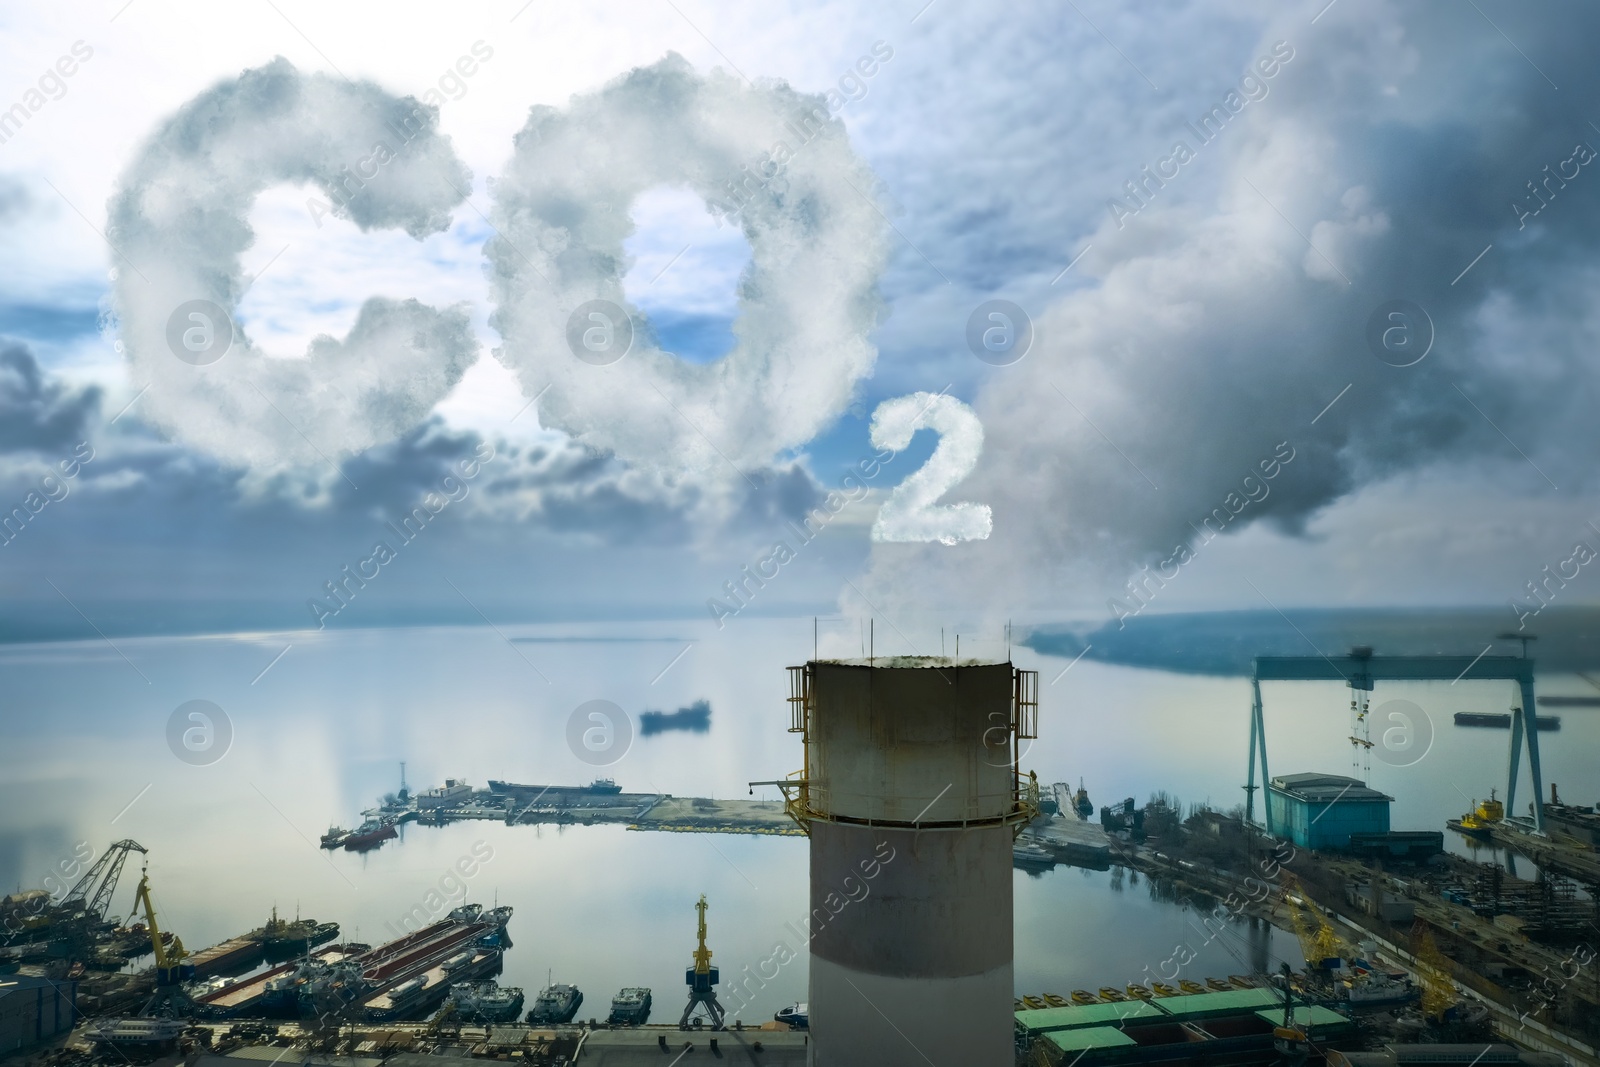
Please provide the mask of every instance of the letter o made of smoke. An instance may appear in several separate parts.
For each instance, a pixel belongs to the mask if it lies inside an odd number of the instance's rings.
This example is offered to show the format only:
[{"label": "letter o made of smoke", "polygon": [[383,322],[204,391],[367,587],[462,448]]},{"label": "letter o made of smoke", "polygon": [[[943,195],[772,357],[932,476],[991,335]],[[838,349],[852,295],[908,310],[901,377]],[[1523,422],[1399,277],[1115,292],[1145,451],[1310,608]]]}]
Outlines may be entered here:
[{"label": "letter o made of smoke", "polygon": [[[437,129],[437,109],[386,92],[374,84],[301,73],[281,57],[196,95],[157,128],[125,170],[109,207],[110,241],[121,253],[115,288],[117,328],[136,383],[150,383],[141,412],[159,428],[234,465],[306,465],[357,452],[411,429],[460,379],[477,350],[465,309],[438,310],[412,299],[368,298],[345,340],[319,337],[309,346],[308,359],[269,359],[236,328],[233,346],[220,361],[199,367],[175,358],[165,339],[169,315],[186,301],[207,300],[231,311],[245,288],[240,258],[255,240],[247,215],[257,195],[275,184],[311,184],[362,230],[401,228],[418,240],[446,229],[471,175]],[[359,189],[351,169],[383,142],[395,157]]]},{"label": "letter o made of smoke", "polygon": [[[499,235],[488,242],[495,310],[489,321],[505,340],[495,355],[518,375],[527,396],[540,394],[540,421],[643,468],[708,472],[727,460],[742,468],[767,462],[779,451],[807,443],[849,404],[854,383],[875,363],[876,349],[867,339],[880,310],[876,286],[886,255],[885,225],[871,201],[875,176],[850,148],[842,124],[828,119],[825,99],[778,85],[747,86],[719,71],[703,78],[681,57],[671,54],[572,101],[566,110],[536,106],[516,140],[515,156],[494,188],[493,224]],[[741,280],[735,348],[716,363],[694,366],[660,350],[623,293],[630,205],[639,194],[660,185],[686,187],[705,199],[711,212],[742,227],[753,257]],[[602,367],[574,358],[565,341],[569,315],[596,298],[619,304],[634,319],[636,340],[626,358]],[[729,187],[781,140],[791,153],[781,173],[763,185],[757,171],[736,198]],[[796,116],[820,112],[808,125]]]}]

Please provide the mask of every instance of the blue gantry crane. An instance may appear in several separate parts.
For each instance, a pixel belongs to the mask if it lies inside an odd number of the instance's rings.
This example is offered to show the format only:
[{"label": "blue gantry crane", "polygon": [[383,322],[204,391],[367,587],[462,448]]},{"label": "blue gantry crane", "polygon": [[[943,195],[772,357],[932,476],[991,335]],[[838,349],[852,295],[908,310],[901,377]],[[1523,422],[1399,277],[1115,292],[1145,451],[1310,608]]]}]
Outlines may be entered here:
[{"label": "blue gantry crane", "polygon": [[[1524,738],[1527,745],[1533,795],[1532,809],[1535,831],[1544,832],[1543,789],[1535,716],[1534,661],[1526,656],[1526,642],[1523,656],[1491,656],[1486,652],[1476,657],[1440,655],[1379,656],[1370,647],[1358,647],[1341,656],[1257,656],[1251,680],[1253,701],[1250,729],[1246,819],[1253,822],[1256,766],[1259,760],[1262,786],[1270,787],[1260,682],[1266,681],[1344,681],[1353,691],[1372,692],[1376,681],[1513,681],[1519,686],[1520,706],[1512,715],[1505,806],[1507,813],[1514,811]],[[1274,833],[1270,805],[1265,805],[1267,833]]]}]

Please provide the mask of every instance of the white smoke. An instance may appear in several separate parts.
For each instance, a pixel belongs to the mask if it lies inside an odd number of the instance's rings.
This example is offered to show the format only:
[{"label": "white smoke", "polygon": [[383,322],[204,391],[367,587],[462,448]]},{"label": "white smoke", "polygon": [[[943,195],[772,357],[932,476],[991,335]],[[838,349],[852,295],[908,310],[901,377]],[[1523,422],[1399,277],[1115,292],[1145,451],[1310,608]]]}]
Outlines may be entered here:
[{"label": "white smoke", "polygon": [[[443,230],[470,185],[470,175],[436,127],[438,109],[389,94],[374,84],[302,74],[281,57],[203,92],[157,129],[126,169],[110,205],[110,241],[120,251],[115,289],[117,329],[136,388],[148,387],[141,413],[159,428],[231,464],[271,467],[335,461],[411,429],[452,388],[475,357],[477,345],[462,307],[439,310],[416,301],[369,297],[346,339],[318,336],[302,358],[271,358],[227,318],[246,287],[240,256],[255,240],[247,217],[255,197],[272,185],[309,183],[321,194],[312,205],[350,219],[362,229],[401,228],[417,239]],[[197,301],[221,308],[221,319]]]},{"label": "white smoke", "polygon": [[[851,151],[841,123],[831,119],[824,96],[798,94],[784,85],[748,87],[720,71],[702,78],[679,56],[671,54],[651,67],[637,69],[591,95],[575,97],[565,111],[536,106],[516,139],[517,153],[495,186],[494,224],[499,234],[489,245],[496,308],[490,322],[506,340],[496,355],[540,401],[540,421],[637,466],[661,470],[705,472],[750,469],[810,440],[846,408],[857,380],[871,370],[877,351],[866,339],[879,313],[876,282],[885,258],[885,223],[874,202],[873,174]],[[741,281],[735,348],[715,364],[692,365],[659,350],[622,290],[630,203],[657,185],[684,186],[704,198],[712,212],[743,227],[753,258]],[[635,336],[625,356],[601,366],[579,358],[569,344],[569,320],[581,306],[600,299],[621,308],[629,324],[593,319],[597,345],[631,323]]]},{"label": "white smoke", "polygon": [[875,541],[902,542],[937,541],[950,546],[962,541],[988,538],[992,528],[991,508],[965,501],[941,506],[934,503],[972,471],[981,454],[984,438],[983,425],[969,407],[949,395],[921,392],[885,401],[874,411],[869,432],[874,448],[899,451],[907,447],[918,429],[934,430],[940,441],[926,463],[905,478],[883,504],[870,534]]}]

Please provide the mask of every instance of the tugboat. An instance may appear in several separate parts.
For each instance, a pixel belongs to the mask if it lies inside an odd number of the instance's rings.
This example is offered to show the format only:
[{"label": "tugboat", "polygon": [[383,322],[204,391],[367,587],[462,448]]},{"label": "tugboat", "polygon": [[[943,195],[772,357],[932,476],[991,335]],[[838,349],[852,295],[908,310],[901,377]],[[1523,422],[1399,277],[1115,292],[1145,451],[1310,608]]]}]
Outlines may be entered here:
[{"label": "tugboat", "polygon": [[1448,821],[1446,826],[1465,835],[1483,839],[1489,838],[1492,826],[1502,821],[1505,816],[1503,804],[1495,798],[1495,790],[1491,788],[1491,796],[1489,800],[1475,806],[1474,810],[1463,815],[1460,819]]},{"label": "tugboat", "polygon": [[612,1000],[610,1016],[608,1021],[612,1025],[623,1025],[634,1026],[643,1025],[649,1017],[652,1000],[651,989],[642,987],[624,987]]},{"label": "tugboat", "polygon": [[565,1024],[574,1018],[582,1003],[583,995],[575,986],[563,983],[552,983],[541,991],[528,1015],[527,1020],[530,1024],[541,1026]]},{"label": "tugboat", "polygon": [[331,850],[340,848],[351,835],[351,831],[332,825],[328,831],[321,836],[321,848]]},{"label": "tugboat", "polygon": [[292,922],[278,919],[274,906],[269,922],[261,929],[261,940],[266,959],[271,962],[282,962],[303,954],[315,947],[331,941],[337,937],[340,929],[337,923],[318,923],[312,919],[297,919]]},{"label": "tugboat", "polygon": [[788,1025],[793,1029],[804,1030],[809,1029],[809,1019],[808,1002],[799,1002],[779,1010],[774,1016],[775,1021]]}]

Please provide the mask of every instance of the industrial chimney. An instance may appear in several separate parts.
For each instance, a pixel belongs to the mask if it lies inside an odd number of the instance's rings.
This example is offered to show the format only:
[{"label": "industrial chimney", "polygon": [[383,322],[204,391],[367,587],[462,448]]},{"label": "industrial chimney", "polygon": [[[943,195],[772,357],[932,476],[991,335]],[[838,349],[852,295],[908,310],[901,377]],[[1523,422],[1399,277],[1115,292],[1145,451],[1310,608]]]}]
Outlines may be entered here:
[{"label": "industrial chimney", "polygon": [[805,769],[783,783],[790,811],[810,835],[810,1022],[809,1063],[838,1067],[930,1062],[941,1067],[999,1067],[1013,1063],[1013,918],[1011,849],[1015,833],[1037,813],[1036,792],[1020,786],[1017,742],[1037,734],[1037,674],[1011,665],[919,657],[854,661],[816,661],[791,669],[791,731],[804,735]]}]

